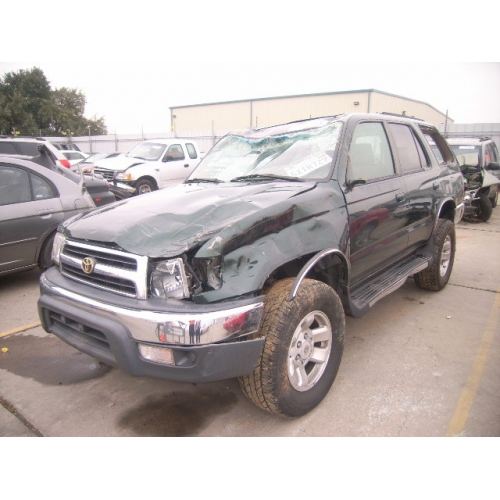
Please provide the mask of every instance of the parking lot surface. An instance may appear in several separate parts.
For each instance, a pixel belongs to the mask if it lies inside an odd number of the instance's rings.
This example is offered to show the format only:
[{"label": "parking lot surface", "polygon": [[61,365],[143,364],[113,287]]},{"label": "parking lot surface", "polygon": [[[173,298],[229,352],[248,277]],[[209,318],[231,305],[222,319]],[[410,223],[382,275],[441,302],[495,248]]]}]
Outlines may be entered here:
[{"label": "parking lot surface", "polygon": [[345,351],[338,376],[325,400],[312,412],[298,419],[280,419],[257,409],[240,392],[237,380],[195,385],[132,377],[80,353],[54,336],[45,333],[39,324],[37,309],[39,271],[31,271],[0,278],[0,436],[312,436],[500,436],[500,208],[495,208],[490,222],[474,224],[462,222],[457,226],[457,251],[453,273],[448,286],[439,293],[418,289],[411,278],[399,290],[383,299],[366,315],[359,319],[347,318]]}]

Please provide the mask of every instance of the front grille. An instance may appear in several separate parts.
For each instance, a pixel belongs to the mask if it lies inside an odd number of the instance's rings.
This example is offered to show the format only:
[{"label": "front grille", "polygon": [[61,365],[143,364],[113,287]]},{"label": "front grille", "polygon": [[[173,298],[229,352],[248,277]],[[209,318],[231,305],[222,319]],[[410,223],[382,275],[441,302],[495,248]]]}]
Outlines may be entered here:
[{"label": "front grille", "polygon": [[99,174],[106,180],[109,181],[113,181],[115,173],[115,172],[110,170],[98,168],[96,166],[94,169],[94,173]]},{"label": "front grille", "polygon": [[[65,276],[76,281],[84,283],[94,287],[129,297],[143,299],[147,298],[147,271],[148,261],[147,257],[139,256],[116,250],[71,240],[67,240],[61,253],[61,273]],[[90,258],[94,265],[92,272],[88,273],[84,272],[82,264],[85,258]]]}]

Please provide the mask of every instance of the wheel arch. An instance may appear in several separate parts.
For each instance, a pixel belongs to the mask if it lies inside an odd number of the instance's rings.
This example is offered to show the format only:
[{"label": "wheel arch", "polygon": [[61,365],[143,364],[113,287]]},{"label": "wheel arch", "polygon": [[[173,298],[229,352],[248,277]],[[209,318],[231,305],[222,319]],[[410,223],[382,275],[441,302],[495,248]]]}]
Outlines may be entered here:
[{"label": "wheel arch", "polygon": [[436,226],[439,219],[446,219],[454,222],[455,216],[456,205],[454,199],[445,199],[442,203],[438,211],[438,215],[434,225]]},{"label": "wheel arch", "polygon": [[157,189],[158,191],[159,187],[156,178],[150,175],[143,175],[134,181],[134,187],[136,186],[142,181],[146,180],[152,183],[156,191]]},{"label": "wheel arch", "polygon": [[288,296],[286,301],[291,301],[295,298],[300,287],[305,278],[313,278],[326,284],[333,288],[342,299],[344,295],[345,286],[348,281],[350,269],[349,261],[343,252],[337,249],[332,248],[326,249],[312,255],[296,274],[294,283]]}]

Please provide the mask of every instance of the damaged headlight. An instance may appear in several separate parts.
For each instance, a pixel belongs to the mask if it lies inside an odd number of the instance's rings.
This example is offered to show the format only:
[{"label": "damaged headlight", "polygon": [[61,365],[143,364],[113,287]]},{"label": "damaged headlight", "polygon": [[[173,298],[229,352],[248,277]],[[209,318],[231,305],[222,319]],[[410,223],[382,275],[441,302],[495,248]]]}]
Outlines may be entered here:
[{"label": "damaged headlight", "polygon": [[183,259],[175,259],[159,262],[151,273],[150,284],[151,294],[161,298],[185,298],[189,297],[189,285],[185,270]]},{"label": "damaged headlight", "polygon": [[52,250],[52,261],[53,261],[55,265],[59,266],[60,264],[60,255],[62,251],[66,239],[63,233],[57,232],[55,236],[53,245]]}]

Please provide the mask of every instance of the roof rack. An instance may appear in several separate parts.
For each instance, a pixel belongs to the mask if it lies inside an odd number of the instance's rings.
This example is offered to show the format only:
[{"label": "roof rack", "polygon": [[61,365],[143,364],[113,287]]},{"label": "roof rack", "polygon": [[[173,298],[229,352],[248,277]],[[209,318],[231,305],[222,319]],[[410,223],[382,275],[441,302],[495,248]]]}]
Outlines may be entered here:
[{"label": "roof rack", "polygon": [[1,135],[0,138],[3,139],[31,139],[40,141],[44,141],[47,140],[41,137],[28,136],[12,135]]},{"label": "roof rack", "polygon": [[460,139],[462,138],[467,139],[474,139],[478,140],[482,142],[489,140],[492,140],[491,137],[485,136],[464,135],[463,135],[459,135],[455,136],[451,136],[448,138],[453,139],[453,138]]},{"label": "roof rack", "polygon": [[388,112],[381,112],[378,114],[393,116],[416,120],[424,122],[425,120],[412,116],[405,115]]}]

